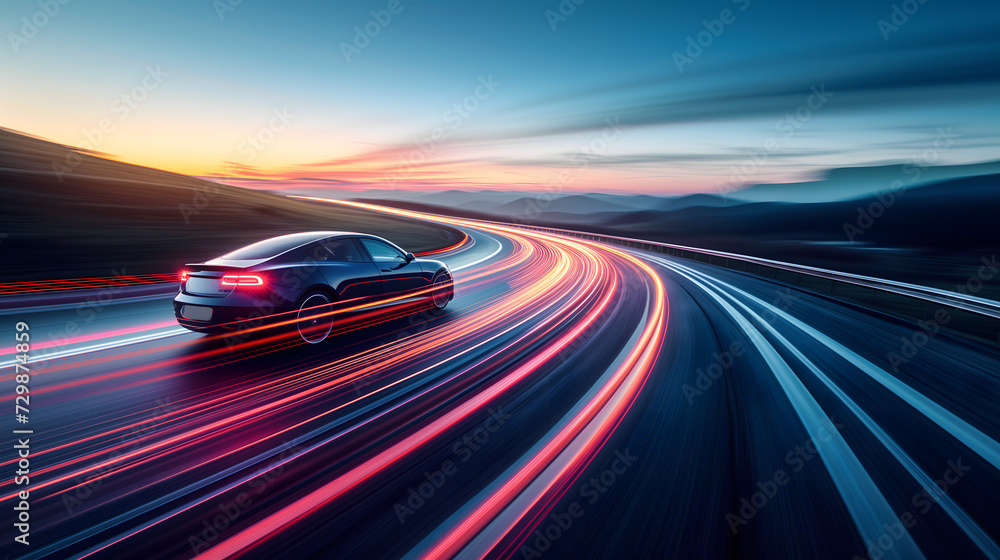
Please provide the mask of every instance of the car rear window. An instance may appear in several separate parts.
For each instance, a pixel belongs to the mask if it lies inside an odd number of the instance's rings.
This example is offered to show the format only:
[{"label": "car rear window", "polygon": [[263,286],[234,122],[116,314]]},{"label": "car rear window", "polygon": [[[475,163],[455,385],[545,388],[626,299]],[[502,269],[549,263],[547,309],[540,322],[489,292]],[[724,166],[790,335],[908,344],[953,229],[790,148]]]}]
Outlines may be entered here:
[{"label": "car rear window", "polygon": [[314,234],[291,234],[265,240],[249,245],[226,254],[219,258],[234,260],[253,260],[273,257],[294,248],[314,240],[318,237]]}]

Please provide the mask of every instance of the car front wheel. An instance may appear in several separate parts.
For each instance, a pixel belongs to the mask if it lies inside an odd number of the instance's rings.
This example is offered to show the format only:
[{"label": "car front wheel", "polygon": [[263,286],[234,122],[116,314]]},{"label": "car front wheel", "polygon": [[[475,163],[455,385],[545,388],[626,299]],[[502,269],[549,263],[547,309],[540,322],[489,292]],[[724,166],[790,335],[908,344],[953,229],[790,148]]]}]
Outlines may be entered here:
[{"label": "car front wheel", "polygon": [[434,278],[432,285],[432,301],[435,309],[440,310],[444,309],[450,300],[453,288],[449,277],[445,274],[441,273]]}]

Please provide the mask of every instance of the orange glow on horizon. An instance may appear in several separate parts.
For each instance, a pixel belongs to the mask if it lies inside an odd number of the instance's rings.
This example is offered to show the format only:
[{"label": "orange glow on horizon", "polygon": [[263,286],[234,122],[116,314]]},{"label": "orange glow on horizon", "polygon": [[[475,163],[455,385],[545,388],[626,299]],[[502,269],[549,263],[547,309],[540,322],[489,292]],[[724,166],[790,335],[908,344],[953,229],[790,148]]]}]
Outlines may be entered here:
[{"label": "orange glow on horizon", "polygon": [[[100,135],[89,129],[74,133],[37,137],[72,147],[109,160],[152,168],[258,190],[326,189],[362,191],[372,189],[410,190],[414,191],[481,190],[538,192],[550,194],[596,192],[619,194],[646,194],[667,195],[717,191],[718,178],[701,176],[651,177],[639,172],[627,173],[615,169],[579,167],[546,167],[508,164],[484,159],[452,160],[444,158],[422,161],[411,146],[384,147],[353,154],[301,163],[299,154],[310,152],[293,139],[289,139],[280,149],[268,150],[257,157],[240,159],[239,146],[230,153],[221,153],[217,146],[209,147],[204,140],[193,141],[189,132],[179,144],[168,126],[166,133],[143,134],[144,142],[134,142],[131,136]],[[252,154],[250,146],[241,146],[245,153]]]}]

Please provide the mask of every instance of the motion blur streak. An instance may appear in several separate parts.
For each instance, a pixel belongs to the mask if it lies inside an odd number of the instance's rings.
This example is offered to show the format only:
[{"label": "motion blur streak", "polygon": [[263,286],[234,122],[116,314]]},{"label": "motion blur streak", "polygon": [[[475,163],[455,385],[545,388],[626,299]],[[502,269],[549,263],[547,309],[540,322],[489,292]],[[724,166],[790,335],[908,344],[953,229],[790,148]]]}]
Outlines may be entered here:
[{"label": "motion blur streak", "polygon": [[169,328],[175,332],[183,332],[176,329],[176,321],[165,321],[136,327],[130,327],[97,333],[95,334],[79,336],[56,341],[41,342],[32,346],[37,350],[59,347],[68,346],[96,340],[103,340],[120,337],[153,330]]},{"label": "motion blur streak", "polygon": [[[499,527],[494,527],[476,549],[464,553],[473,556],[483,556],[516,526],[555,486],[566,490],[580,474],[622,419],[645,382],[662,344],[662,333],[666,320],[666,302],[663,285],[658,276],[644,263],[619,251],[605,249],[631,262],[636,271],[649,278],[652,303],[637,343],[630,350],[624,362],[594,395],[578,405],[572,416],[562,422],[564,426],[543,444],[541,449],[505,481],[495,493],[482,498],[480,505],[432,549],[422,556],[426,559],[453,556],[516,498],[521,497],[517,513]],[[544,479],[548,481],[532,491],[533,499],[525,500],[522,493],[534,481]],[[554,465],[553,472],[542,478],[543,470]],[[536,520],[543,518],[547,511],[535,515]]]},{"label": "motion blur streak", "polygon": [[757,321],[762,326],[784,347],[804,365],[855,414],[906,470],[923,487],[933,493],[933,498],[977,545],[986,554],[992,558],[1000,558],[1000,548],[967,513],[963,510],[943,491],[936,485],[932,477],[921,469],[916,461],[882,427],[810,360],[797,349],[772,326],[735,297],[723,290],[728,289],[760,304],[774,313],[784,313],[779,310],[729,285],[715,281],[710,277],[694,270],[658,259],[653,259],[690,279],[695,276],[716,287],[717,292]]},{"label": "motion blur streak", "polygon": [[[857,457],[826,415],[817,401],[774,348],[751,323],[716,292],[700,282],[692,279],[693,283],[707,292],[736,322],[747,334],[774,374],[795,410],[798,417],[806,427],[813,441],[830,440],[828,445],[819,446],[818,451],[863,537],[873,541],[878,539],[885,526],[890,526],[896,519],[895,513]],[[909,534],[904,532],[899,538],[900,542],[885,554],[892,558],[924,558]],[[759,316],[753,315],[758,321],[764,322]]]},{"label": "motion blur streak", "polygon": [[100,288],[143,285],[168,282],[176,279],[176,275],[171,273],[164,274],[130,275],[122,275],[107,277],[57,280],[31,281],[0,283],[0,295],[21,294],[25,293],[94,288]]},{"label": "motion blur streak", "polygon": [[[88,433],[38,451],[39,457],[54,456],[36,471],[35,491],[55,488],[68,495],[92,492],[93,480],[132,478],[136,481],[154,465],[164,466],[159,476],[118,496],[117,501],[196,473],[239,462],[249,451],[259,454],[253,463],[263,464],[269,442],[302,433],[329,434],[321,441],[291,455],[288,462],[352,436],[364,426],[370,439],[383,442],[381,450],[311,493],[224,540],[207,552],[211,557],[246,548],[377,475],[419,449],[451,434],[463,422],[502,404],[500,398],[544,377],[541,370],[552,366],[562,351],[607,317],[615,301],[621,298],[622,262],[628,258],[592,246],[494,227],[483,228],[506,239],[497,250],[470,263],[471,268],[456,274],[457,290],[477,300],[465,313],[445,323],[334,360],[297,368],[294,374],[267,381],[213,388],[199,397],[190,397],[149,413],[134,413],[131,422],[104,423],[109,429],[88,430],[82,424],[68,431]],[[81,364],[113,366],[106,374],[83,378],[61,376],[38,391],[58,396],[99,384],[102,391],[118,392],[139,386],[128,382],[130,377],[156,371],[166,371],[148,382],[157,383],[217,366],[239,363],[289,345],[278,334],[249,340],[235,356],[209,343],[224,337],[205,337],[198,345],[209,347],[176,357],[160,357],[165,347],[151,344],[123,354],[99,355]],[[179,514],[235,487],[230,484],[89,548],[89,554],[105,553],[150,527],[172,520]],[[270,422],[275,411],[312,402],[320,405],[318,413],[279,427]],[[44,548],[58,551],[109,527],[105,524],[91,526]],[[163,503],[135,504],[125,518],[135,518]],[[201,456],[191,464],[171,466],[174,457],[197,451]],[[421,410],[442,410],[422,424],[412,422]],[[469,240],[443,254],[463,254],[477,245]],[[81,366],[79,362],[47,369],[48,377]],[[627,370],[650,354],[646,350],[630,358]],[[106,330],[108,338],[142,329]],[[15,498],[14,488],[7,482],[5,499]],[[180,350],[193,344],[188,340],[170,346]],[[102,504],[91,501],[80,505],[89,510]],[[261,433],[253,439],[240,438],[237,434]],[[358,416],[358,407],[378,414]],[[392,324],[393,317],[372,319]],[[345,325],[342,334],[357,330]],[[644,339],[659,331],[656,325]],[[493,258],[507,245],[506,254]],[[662,295],[658,320],[662,320]]]},{"label": "motion blur streak", "polygon": [[[373,558],[534,557],[547,547],[551,557],[866,557],[997,557],[1000,522],[993,514],[999,480],[996,351],[936,334],[921,348],[920,358],[894,371],[885,360],[916,327],[773,281],[700,263],[537,231],[350,202],[328,201],[456,227],[468,237],[437,255],[453,269],[457,297],[442,314],[429,312],[420,303],[391,297],[372,306],[340,301],[338,311],[354,310],[354,320],[337,319],[333,337],[315,347],[266,324],[209,337],[163,330],[172,318],[169,297],[123,301],[104,310],[86,332],[60,337],[75,308],[24,310],[35,341],[51,342],[30,386],[39,410],[31,454],[32,546],[22,558],[359,557]],[[622,452],[638,458],[589,501],[584,491]],[[0,481],[2,501],[12,503],[20,489],[10,478]],[[576,510],[571,527],[551,525]],[[14,457],[0,457],[0,468],[14,468]]]},{"label": "motion blur streak", "polygon": [[[506,375],[499,381],[445,413],[429,424],[346,474],[213,548],[205,554],[205,558],[225,558],[245,550],[323,507],[352,489],[446,432],[471,415],[482,411],[495,402],[498,397],[531,375],[589,328],[595,319],[602,314],[617,290],[617,284],[613,281],[602,300],[572,329],[538,353],[528,362]],[[600,424],[604,432],[589,439],[590,446],[598,446],[630,404],[639,388],[659,347],[665,313],[665,299],[660,281],[646,265],[623,253],[544,235],[536,235],[557,250],[560,257],[557,267],[551,270],[552,279],[564,278],[573,259],[569,255],[575,253],[577,262],[588,262],[599,267],[608,278],[614,279],[613,267],[618,259],[609,258],[615,255],[646,271],[651,276],[655,301],[639,342],[613,377],[556,437],[505,490],[503,497],[509,501],[518,492],[515,488],[533,479],[541,468],[552,461],[588,423],[593,420],[616,392],[628,381],[628,387],[616,401],[617,407]],[[575,458],[582,461],[587,456],[576,453]],[[544,285],[549,286],[547,275],[542,277]],[[457,545],[451,540],[446,546],[453,548]],[[490,500],[491,507],[499,503],[495,500]],[[481,522],[488,519],[483,515],[479,515]]]},{"label": "motion blur streak", "polygon": [[469,241],[475,241],[467,235],[469,234],[463,232],[464,236],[460,241],[450,246],[438,249],[418,252],[415,253],[415,256],[422,257],[434,255],[439,255],[447,253],[452,253],[456,251],[460,248],[466,248],[470,245]]},{"label": "motion blur streak", "polygon": [[[245,419],[251,419],[270,410],[277,409],[310,395],[321,394],[328,389],[342,387],[355,377],[362,377],[392,365],[393,361],[382,361],[377,364],[356,370],[344,377],[301,391],[292,392],[283,398],[273,398],[261,405],[235,415],[227,414],[216,422],[201,426],[196,429],[133,451],[116,455],[114,459],[97,463],[85,469],[47,480],[35,488],[46,487],[76,477],[82,477],[94,472],[103,472],[118,464],[159,449],[179,445],[183,447],[200,443],[196,437],[228,425],[236,424]],[[557,266],[551,268],[539,278],[537,285],[525,290],[502,307],[529,308],[528,302],[537,300],[560,279],[567,277],[567,269],[571,261],[562,253],[563,258]],[[448,331],[421,341],[420,345],[402,354],[403,358],[425,355],[438,351],[448,339],[454,336]],[[131,440],[117,445],[74,458],[63,465],[93,460],[99,455],[135,446],[135,441]],[[509,315],[501,309],[486,315],[486,319],[499,320]],[[229,394],[217,402],[209,402],[208,406],[230,402],[234,395]],[[44,475],[56,466],[38,471]],[[108,439],[114,434],[103,434]],[[269,389],[260,386],[257,391]],[[151,457],[137,464],[150,461]],[[469,324],[465,329],[472,329]],[[398,345],[394,350],[401,350]],[[16,494],[4,497],[11,498]]]}]

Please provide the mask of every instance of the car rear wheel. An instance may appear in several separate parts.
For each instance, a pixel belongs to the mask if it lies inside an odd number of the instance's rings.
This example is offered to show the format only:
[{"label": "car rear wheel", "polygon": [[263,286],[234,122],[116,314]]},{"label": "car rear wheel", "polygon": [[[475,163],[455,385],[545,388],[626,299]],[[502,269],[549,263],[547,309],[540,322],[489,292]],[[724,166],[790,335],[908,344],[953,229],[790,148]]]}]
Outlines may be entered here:
[{"label": "car rear wheel", "polygon": [[450,278],[444,273],[436,275],[432,284],[432,301],[436,310],[443,310],[451,299],[451,293],[453,289]]},{"label": "car rear wheel", "polygon": [[331,331],[334,322],[333,307],[330,297],[323,292],[317,291],[306,295],[300,303],[297,318],[297,328],[300,335],[305,342],[312,344],[316,344],[326,339]]}]

